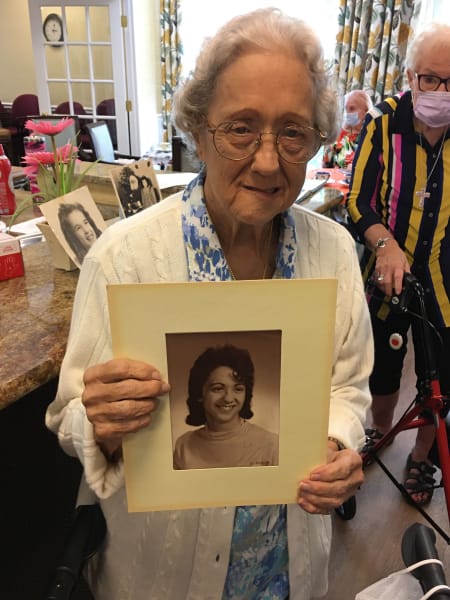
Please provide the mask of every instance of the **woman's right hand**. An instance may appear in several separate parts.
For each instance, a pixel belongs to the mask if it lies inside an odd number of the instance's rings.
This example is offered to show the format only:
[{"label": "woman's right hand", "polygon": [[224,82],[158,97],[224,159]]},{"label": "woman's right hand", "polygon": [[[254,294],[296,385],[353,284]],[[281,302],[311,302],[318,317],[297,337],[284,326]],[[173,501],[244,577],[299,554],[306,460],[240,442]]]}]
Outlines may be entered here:
[{"label": "woman's right hand", "polygon": [[411,271],[405,253],[394,239],[389,239],[384,247],[377,248],[376,253],[376,259],[374,277],[376,285],[388,296],[392,296],[393,293],[400,294],[402,290],[404,274]]},{"label": "woman's right hand", "polygon": [[95,439],[108,459],[115,459],[120,451],[124,434],[135,432],[147,426],[151,422],[152,412],[158,407],[158,396],[165,394],[170,390],[170,386],[162,380],[160,372],[151,365],[141,361],[120,358],[89,367],[84,374],[84,390],[81,398],[86,410],[87,419],[93,424]]}]

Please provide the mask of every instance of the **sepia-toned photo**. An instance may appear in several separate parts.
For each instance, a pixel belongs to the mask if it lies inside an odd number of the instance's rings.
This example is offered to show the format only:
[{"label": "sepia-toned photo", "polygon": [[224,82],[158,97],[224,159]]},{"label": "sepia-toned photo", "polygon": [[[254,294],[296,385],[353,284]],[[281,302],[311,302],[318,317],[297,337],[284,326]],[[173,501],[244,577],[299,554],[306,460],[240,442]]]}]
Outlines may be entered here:
[{"label": "sepia-toned photo", "polygon": [[281,331],[170,334],[166,335],[168,373],[172,388],[170,395],[170,408],[172,428],[173,460],[174,469],[187,469],[258,466],[273,466],[278,464],[279,408],[281,353]]},{"label": "sepia-toned photo", "polygon": [[53,232],[76,266],[81,267],[84,258],[91,247],[106,228],[106,224],[87,187],[86,186],[40,205],[41,210]]},{"label": "sepia-toned photo", "polygon": [[161,195],[156,175],[151,160],[147,159],[143,159],[126,165],[119,169],[113,169],[110,174],[119,204],[119,211],[122,217],[129,217],[153,205],[161,200]]},{"label": "sepia-toned photo", "polygon": [[[221,282],[131,284],[109,285],[108,292],[113,356],[129,356],[160,367],[161,377],[170,383],[170,390],[158,399],[158,410],[153,413],[150,425],[124,438],[123,449],[128,511],[138,511],[295,502],[298,481],[326,458],[330,376],[331,378],[336,292],[336,280],[270,280]],[[274,310],[282,297],[284,310]]]}]

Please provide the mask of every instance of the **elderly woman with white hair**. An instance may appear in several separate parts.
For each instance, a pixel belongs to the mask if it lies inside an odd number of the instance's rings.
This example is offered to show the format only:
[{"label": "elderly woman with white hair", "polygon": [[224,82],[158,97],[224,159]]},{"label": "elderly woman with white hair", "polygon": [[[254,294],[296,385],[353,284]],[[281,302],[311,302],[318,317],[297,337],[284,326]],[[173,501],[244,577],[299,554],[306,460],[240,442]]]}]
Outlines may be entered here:
[{"label": "elderly woman with white hair", "polygon": [[[366,433],[368,448],[391,428],[396,404],[398,400],[403,363],[407,347],[407,335],[412,319],[408,314],[394,315],[383,300],[401,291],[404,274],[411,271],[424,287],[427,315],[440,336],[432,335],[442,391],[447,396],[450,390],[450,227],[450,24],[432,24],[417,36],[410,46],[407,58],[407,74],[410,90],[385,100],[373,110],[361,133],[361,139],[354,167],[348,206],[350,218],[357,233],[367,246],[362,268],[373,262],[372,274],[376,285],[369,302],[375,339],[375,365],[370,381],[372,396],[372,422]],[[406,465],[405,487],[415,502],[426,505],[433,496],[435,470],[429,457],[434,437],[434,426],[419,429]],[[391,347],[390,338],[393,333],[401,334],[404,342],[399,349]],[[420,353],[416,353],[416,374],[424,373],[424,367]],[[417,339],[413,322],[413,339]],[[374,253],[375,261],[367,262]]]},{"label": "elderly woman with white hair", "polygon": [[[57,396],[47,412],[47,425],[57,433],[64,449],[80,458],[87,481],[99,498],[109,528],[106,543],[89,567],[89,579],[96,600],[202,600],[237,599],[306,600],[326,594],[331,528],[330,511],[354,494],[364,478],[358,449],[364,442],[364,422],[369,403],[368,378],[372,365],[370,322],[353,240],[346,230],[329,219],[293,205],[304,183],[307,161],[336,134],[336,99],[328,80],[319,41],[307,25],[270,8],[234,18],[204,45],[193,73],[174,98],[176,128],[189,135],[204,166],[185,191],[107,229],[84,261],[79,280],[71,335],[63,364]],[[326,464],[318,465],[296,486],[297,503],[286,505],[229,507],[127,514],[121,448],[123,436],[149,426],[159,398],[170,390],[156,366],[128,358],[116,359],[112,355],[106,289],[111,283],[250,280],[268,278],[336,277],[338,285]],[[283,297],[274,310],[283,310]],[[297,401],[311,403],[305,396]]]}]

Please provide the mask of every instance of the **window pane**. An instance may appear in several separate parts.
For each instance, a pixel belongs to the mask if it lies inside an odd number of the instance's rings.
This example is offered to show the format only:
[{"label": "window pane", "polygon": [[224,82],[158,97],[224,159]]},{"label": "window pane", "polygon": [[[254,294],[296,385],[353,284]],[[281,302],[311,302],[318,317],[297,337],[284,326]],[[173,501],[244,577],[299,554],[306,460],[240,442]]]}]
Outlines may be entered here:
[{"label": "window pane", "polygon": [[91,87],[89,83],[79,82],[74,82],[71,84],[73,100],[81,103],[86,111],[86,112],[90,112],[92,106]]},{"label": "window pane", "polygon": [[94,72],[94,79],[107,79],[112,80],[113,78],[112,51],[111,46],[92,46],[92,56]]},{"label": "window pane", "polygon": [[66,77],[66,69],[64,48],[60,45],[51,46],[53,45],[48,45],[44,47],[45,57],[47,68],[48,77],[51,79],[62,79]]},{"label": "window pane", "polygon": [[90,25],[91,41],[96,42],[102,42],[109,41],[111,37],[110,30],[109,7],[98,7],[90,7],[89,11]]},{"label": "window pane", "polygon": [[68,49],[70,71],[70,75],[72,79],[89,79],[90,77],[88,46],[80,46],[76,45],[74,46],[69,46]]},{"label": "window pane", "polygon": [[86,42],[88,38],[87,35],[85,8],[81,6],[75,6],[73,7],[66,7],[66,19],[68,31],[68,42]]},{"label": "window pane", "polygon": [[68,89],[66,83],[58,82],[50,82],[48,85],[51,106],[53,108],[63,102],[67,101],[68,97]]},{"label": "window pane", "polygon": [[94,87],[95,87],[96,104],[98,105],[101,101],[112,98],[114,98],[114,89],[112,83],[100,83],[96,82]]}]

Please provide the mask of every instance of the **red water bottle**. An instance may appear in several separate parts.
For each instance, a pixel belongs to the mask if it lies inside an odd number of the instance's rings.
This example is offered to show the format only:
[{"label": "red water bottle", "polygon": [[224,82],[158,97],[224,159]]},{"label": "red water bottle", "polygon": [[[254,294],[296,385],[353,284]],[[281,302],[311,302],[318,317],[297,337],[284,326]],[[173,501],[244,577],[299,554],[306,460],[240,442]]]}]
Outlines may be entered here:
[{"label": "red water bottle", "polygon": [[5,154],[2,144],[0,144],[0,215],[12,215],[16,209],[16,202],[13,185],[11,164],[8,158]]}]

